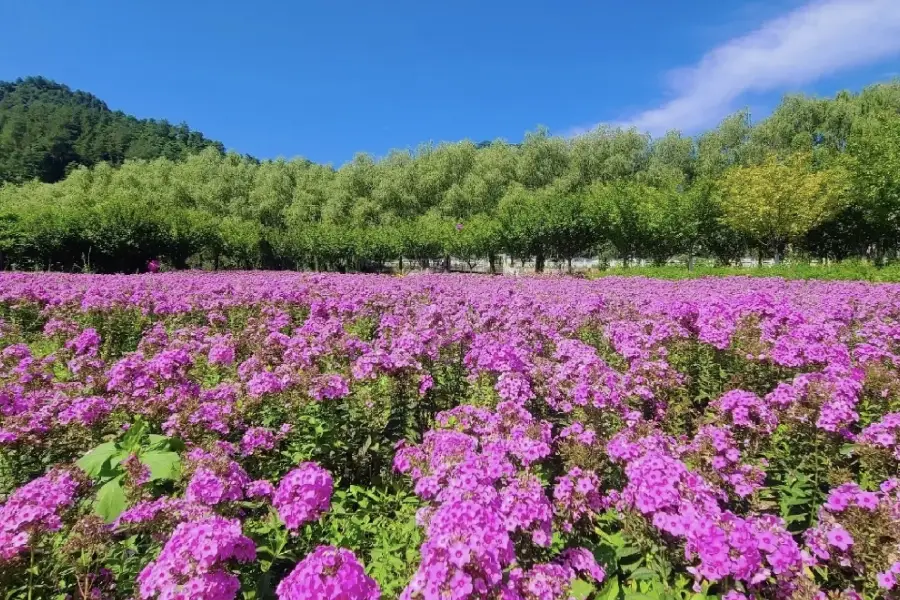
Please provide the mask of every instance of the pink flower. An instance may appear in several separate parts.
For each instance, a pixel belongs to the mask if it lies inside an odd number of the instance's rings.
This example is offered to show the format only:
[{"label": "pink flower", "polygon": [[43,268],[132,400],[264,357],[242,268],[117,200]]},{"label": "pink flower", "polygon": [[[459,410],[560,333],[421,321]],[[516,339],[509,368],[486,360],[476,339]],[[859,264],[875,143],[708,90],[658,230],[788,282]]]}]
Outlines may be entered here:
[{"label": "pink flower", "polygon": [[889,571],[884,572],[876,574],[876,579],[879,586],[883,589],[889,590],[893,589],[896,584],[897,580],[895,574]]},{"label": "pink flower", "polygon": [[236,597],[240,584],[237,577],[229,572],[227,564],[233,561],[249,562],[255,559],[255,544],[242,534],[240,522],[216,516],[178,525],[164,546],[159,556],[142,570],[137,579],[140,598],[146,600],[152,598],[188,598],[199,600],[231,600]]},{"label": "pink flower", "polygon": [[279,600],[379,600],[381,591],[374,580],[366,575],[363,567],[351,551],[327,546],[319,546],[298,564],[279,584],[276,591]]},{"label": "pink flower", "polygon": [[332,477],[328,471],[314,463],[308,462],[301,464],[282,478],[278,485],[273,498],[273,504],[282,520],[289,530],[296,531],[302,524],[316,520],[329,509],[333,486]]},{"label": "pink flower", "polygon": [[827,534],[827,539],[829,543],[843,551],[848,550],[853,544],[853,539],[847,531],[841,527],[838,526],[831,529]]}]

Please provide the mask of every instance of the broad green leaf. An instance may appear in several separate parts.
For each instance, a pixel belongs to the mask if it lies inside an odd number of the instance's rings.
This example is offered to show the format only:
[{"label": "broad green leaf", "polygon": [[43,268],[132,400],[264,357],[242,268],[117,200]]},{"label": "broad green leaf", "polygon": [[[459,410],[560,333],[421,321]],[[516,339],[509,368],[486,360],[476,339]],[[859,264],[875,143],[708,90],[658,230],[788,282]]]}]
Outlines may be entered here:
[{"label": "broad green leaf", "polygon": [[639,581],[648,580],[656,578],[656,574],[650,569],[646,567],[639,567],[631,572],[628,578]]},{"label": "broad green leaf", "polygon": [[140,461],[150,469],[151,475],[151,480],[173,480],[177,478],[181,463],[180,457],[176,452],[158,451],[152,451],[140,454]]},{"label": "broad green leaf", "polygon": [[148,427],[147,423],[141,419],[137,419],[126,432],[121,441],[120,446],[128,451],[136,451],[140,444],[140,442]]},{"label": "broad green leaf", "polygon": [[151,451],[156,450],[161,450],[180,451],[185,449],[184,443],[179,438],[172,438],[158,434],[149,434],[146,449]]},{"label": "broad green leaf", "polygon": [[111,523],[124,511],[127,505],[127,500],[121,484],[122,475],[107,482],[98,490],[94,506],[96,513],[104,519],[107,523]]},{"label": "broad green leaf", "polygon": [[105,442],[95,447],[79,459],[75,464],[93,478],[99,477],[104,466],[110,458],[119,451],[114,442]]},{"label": "broad green leaf", "polygon": [[613,600],[619,596],[619,585],[617,577],[611,577],[603,588],[596,596],[597,600]]},{"label": "broad green leaf", "polygon": [[594,590],[594,586],[590,583],[581,579],[576,579],[572,584],[570,590],[570,595],[578,600],[585,600]]},{"label": "broad green leaf", "polygon": [[641,553],[641,549],[637,547],[631,546],[625,546],[621,547],[616,547],[616,554],[617,558],[623,558],[632,556],[637,555]]}]

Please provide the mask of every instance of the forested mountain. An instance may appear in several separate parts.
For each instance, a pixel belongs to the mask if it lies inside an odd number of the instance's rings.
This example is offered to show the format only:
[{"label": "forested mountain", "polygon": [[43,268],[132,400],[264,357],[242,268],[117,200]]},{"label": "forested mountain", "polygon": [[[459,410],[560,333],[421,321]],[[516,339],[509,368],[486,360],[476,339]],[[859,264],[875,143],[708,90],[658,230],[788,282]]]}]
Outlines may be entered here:
[{"label": "forested mountain", "polygon": [[148,159],[163,158],[177,160],[210,146],[223,153],[223,144],[208,139],[185,125],[173,125],[164,120],[138,119],[119,111],[113,111],[99,98],[40,77],[30,77],[12,82],[0,82],[0,182],[22,182],[34,179],[49,183],[61,180],[77,165],[91,166],[104,161],[118,166],[128,159]]},{"label": "forested mountain", "polygon": [[[542,128],[526,134],[521,143],[461,141],[395,151],[380,159],[364,153],[337,169],[301,159],[260,161],[212,147],[191,153],[208,142],[198,134],[153,135],[154,125],[122,117],[136,132],[111,161],[73,169],[65,179],[53,184],[36,181],[0,186],[0,267],[134,272],[156,257],[173,267],[252,268],[378,269],[388,260],[446,261],[451,256],[472,263],[504,254],[523,259],[566,261],[583,255],[660,262],[706,255],[725,265],[750,252],[779,259],[787,255],[834,259],[865,257],[880,263],[897,258],[900,251],[900,82],[872,85],[858,93],[842,92],[831,98],[788,95],[768,118],[751,124],[743,111],[729,116],[715,128],[695,137],[672,132],[656,139],[637,130],[602,127],[573,138],[554,136]],[[84,136],[86,164],[103,159],[102,144]],[[112,115],[91,96],[62,91],[101,115]],[[60,88],[54,84],[31,82],[26,89]],[[109,117],[107,132],[114,137],[119,120]]]}]

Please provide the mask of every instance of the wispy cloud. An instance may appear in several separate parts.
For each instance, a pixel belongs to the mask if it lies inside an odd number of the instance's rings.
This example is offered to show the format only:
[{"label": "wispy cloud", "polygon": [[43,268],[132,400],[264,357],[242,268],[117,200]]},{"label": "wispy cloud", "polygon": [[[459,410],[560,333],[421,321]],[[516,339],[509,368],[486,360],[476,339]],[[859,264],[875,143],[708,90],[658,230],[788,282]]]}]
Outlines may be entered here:
[{"label": "wispy cloud", "polygon": [[734,109],[737,100],[746,93],[783,90],[812,82],[823,77],[900,54],[900,0],[822,0],[809,3],[783,16],[764,23],[759,29],[710,50],[694,65],[674,70],[666,75],[673,97],[657,108],[640,113],[620,123],[659,135],[672,128],[693,132],[712,125]]}]

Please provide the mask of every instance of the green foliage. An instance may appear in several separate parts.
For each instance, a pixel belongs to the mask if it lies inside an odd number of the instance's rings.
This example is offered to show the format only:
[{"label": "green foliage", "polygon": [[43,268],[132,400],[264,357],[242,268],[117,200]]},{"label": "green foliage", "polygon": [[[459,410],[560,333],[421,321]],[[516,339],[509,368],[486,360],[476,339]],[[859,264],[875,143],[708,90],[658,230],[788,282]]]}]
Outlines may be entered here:
[{"label": "green foliage", "polygon": [[747,113],[737,113],[695,139],[673,131],[656,139],[635,130],[601,127],[573,138],[553,136],[543,127],[525,135],[521,145],[503,142],[425,144],[413,150],[393,151],[381,160],[361,153],[338,169],[303,159],[263,161],[229,152],[190,129],[113,113],[95,97],[40,78],[0,84],[0,180],[11,183],[0,188],[0,268],[114,272],[141,272],[152,258],[171,268],[298,269],[375,272],[407,266],[450,268],[453,257],[471,269],[486,259],[495,271],[499,255],[533,262],[540,272],[548,259],[569,265],[578,257],[620,258],[627,264],[644,259],[659,267],[674,259],[693,267],[696,258],[728,266],[751,251],[777,258],[868,259],[880,266],[898,257],[900,242],[900,83],[874,85],[855,95],[843,92],[828,100],[789,95],[769,117],[751,126]]},{"label": "green foliage", "polygon": [[127,159],[153,159],[163,157],[173,161],[210,146],[221,152],[223,147],[184,125],[172,125],[165,121],[141,120],[109,109],[104,102],[94,96],[39,77],[0,83],[0,182],[25,182],[35,179],[45,182],[61,181],[76,165],[90,166],[103,162],[121,164]]},{"label": "green foliage", "polygon": [[751,237],[764,247],[775,251],[776,262],[780,262],[786,245],[798,239],[839,212],[846,187],[846,172],[836,169],[812,170],[811,155],[803,153],[795,153],[782,160],[769,153],[761,164],[733,168],[726,173],[721,184],[723,192],[723,221],[732,228]]},{"label": "green foliage", "polygon": [[178,440],[155,434],[148,433],[148,425],[143,419],[137,419],[120,439],[99,444],[74,463],[92,479],[98,482],[99,486],[94,502],[94,512],[108,523],[114,521],[129,504],[125,487],[127,474],[122,465],[124,460],[133,455],[150,470],[150,481],[155,482],[175,481],[180,477],[181,459],[178,453],[185,446]]},{"label": "green foliage", "polygon": [[879,282],[900,282],[900,264],[893,264],[879,268],[870,263],[851,260],[845,262],[825,264],[785,263],[775,266],[753,267],[722,267],[710,265],[696,266],[691,271],[682,266],[658,266],[632,267],[628,269],[611,269],[589,273],[589,277],[620,276],[630,276],[669,279],[684,279],[706,277],[741,276],[758,277],[778,277],[789,279],[807,280],[811,279],[824,280],[857,280]]},{"label": "green foliage", "polygon": [[347,488],[338,490],[333,495],[331,508],[322,525],[324,538],[332,545],[357,549],[366,559],[364,563],[370,576],[376,579],[385,597],[397,597],[415,571],[418,563],[418,549],[422,541],[422,533],[415,520],[416,510],[422,505],[416,497],[404,491],[395,491],[367,488],[352,485]]}]

